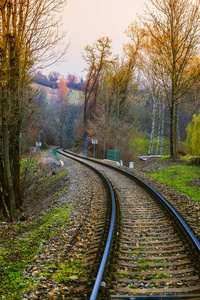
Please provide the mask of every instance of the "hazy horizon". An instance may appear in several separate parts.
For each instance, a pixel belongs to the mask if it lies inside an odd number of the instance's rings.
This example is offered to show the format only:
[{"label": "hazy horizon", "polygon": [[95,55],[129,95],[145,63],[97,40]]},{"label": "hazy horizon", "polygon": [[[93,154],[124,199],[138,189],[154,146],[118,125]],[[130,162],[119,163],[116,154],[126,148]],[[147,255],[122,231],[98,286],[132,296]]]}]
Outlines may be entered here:
[{"label": "hazy horizon", "polygon": [[113,54],[122,54],[122,46],[127,40],[126,36],[124,33],[127,28],[136,18],[137,14],[142,14],[144,6],[144,4],[148,0],[89,0],[85,1],[79,0],[69,0],[63,14],[63,30],[67,31],[66,42],[70,40],[70,45],[67,53],[60,63],[57,63],[43,70],[44,75],[54,71],[58,72],[65,76],[70,73],[79,76],[84,76],[83,70],[86,66],[81,53],[84,53],[84,49],[87,44],[92,45],[99,37],[108,36],[112,39]]}]

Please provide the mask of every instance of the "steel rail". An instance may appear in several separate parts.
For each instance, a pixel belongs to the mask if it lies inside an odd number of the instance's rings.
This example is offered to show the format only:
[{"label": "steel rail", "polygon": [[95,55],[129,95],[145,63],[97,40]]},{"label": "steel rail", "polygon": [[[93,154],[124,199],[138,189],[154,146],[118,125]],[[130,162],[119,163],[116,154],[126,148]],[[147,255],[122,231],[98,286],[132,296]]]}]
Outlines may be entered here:
[{"label": "steel rail", "polygon": [[[113,189],[111,184],[107,177],[100,171],[94,167],[84,162],[79,160],[80,159],[69,157],[85,165],[96,172],[100,177],[102,177],[108,189],[110,195],[112,208],[110,224],[108,235],[104,251],[101,262],[93,288],[90,298],[90,300],[96,300],[98,295],[102,280],[103,276],[105,273],[111,248],[112,241],[114,232],[115,221],[116,213],[115,215],[116,205],[115,201],[116,202]],[[68,155],[64,154],[58,150],[57,151],[61,154],[66,156]]]},{"label": "steel rail", "polygon": [[99,161],[95,159],[86,158],[79,155],[73,153],[69,151],[64,150],[64,152],[69,153],[70,153],[75,156],[100,164],[115,170],[123,174],[125,173],[135,181],[144,187],[153,195],[160,201],[160,199],[165,206],[175,217],[179,222],[179,223],[183,229],[187,234],[191,241],[194,245],[196,249],[199,253],[200,255],[200,243],[195,236],[191,230],[182,218],[169,202],[163,197],[152,187],[141,179],[129,172],[121,169],[117,167]]},{"label": "steel rail", "polygon": [[[164,205],[168,210],[169,212],[173,214],[177,221],[178,219],[179,224],[183,229],[187,235],[191,242],[195,247],[199,254],[200,254],[200,243],[195,236],[191,230],[180,215],[179,214],[167,200],[161,195],[152,187],[148,184],[139,178],[129,172],[123,170],[123,174],[125,172],[127,175],[133,178],[141,184],[146,187],[149,192],[154,196],[156,197],[159,202],[161,200]],[[114,167],[115,168],[122,171],[121,169]]]},{"label": "steel rail", "polygon": [[113,236],[115,221],[115,209],[116,209],[114,192],[112,187],[111,184],[107,178],[108,177],[105,177],[108,184],[111,192],[112,204],[111,222],[108,236],[104,252],[102,259],[97,276],[93,289],[92,293],[90,297],[90,300],[94,300],[97,299],[98,292],[100,287],[101,281],[106,269],[107,264],[110,251],[112,238]]},{"label": "steel rail", "polygon": [[[131,173],[114,166],[99,161],[95,159],[92,159],[81,156],[77,154],[75,154],[69,151],[64,150],[64,152],[80,158],[85,160],[99,164],[115,170],[130,177],[140,185],[141,185],[152,195],[160,202],[165,206],[165,207],[174,217],[177,220],[180,227],[184,232],[189,240],[193,245],[195,249],[198,253],[200,256],[200,243],[195,236],[191,230],[182,218],[169,202],[163,197],[152,187],[141,179]],[[196,298],[200,299],[200,295],[198,294],[191,294],[189,295],[170,295],[156,296],[158,295],[150,296],[124,296],[126,295],[113,296],[113,299],[136,300],[155,300],[182,299],[192,299]],[[94,300],[97,298],[93,298],[89,300]]]},{"label": "steel rail", "polygon": [[125,173],[130,177],[131,177],[136,181],[146,187],[148,191],[160,201],[160,199],[165,206],[175,217],[179,222],[179,223],[184,230],[187,234],[191,241],[194,245],[199,253],[200,255],[200,243],[195,236],[191,230],[182,218],[169,202],[163,197],[152,187],[141,179],[137,177],[131,173],[116,167],[112,166],[115,169],[121,172],[121,173]]}]

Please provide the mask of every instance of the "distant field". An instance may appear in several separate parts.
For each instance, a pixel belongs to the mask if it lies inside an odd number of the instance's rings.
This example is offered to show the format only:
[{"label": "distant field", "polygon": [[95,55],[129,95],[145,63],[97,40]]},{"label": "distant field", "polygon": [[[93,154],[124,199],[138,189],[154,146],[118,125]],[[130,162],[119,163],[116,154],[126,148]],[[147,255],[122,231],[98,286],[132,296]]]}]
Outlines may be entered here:
[{"label": "distant field", "polygon": [[[58,98],[58,91],[57,89],[53,89],[49,87],[37,84],[38,83],[34,83],[34,86],[39,89],[44,90],[46,94],[46,101],[50,104],[57,100]],[[70,89],[68,90],[70,91],[68,96],[69,98],[69,103],[78,105],[79,104],[82,102],[83,102],[83,96],[82,92],[76,90]]]},{"label": "distant field", "polygon": [[69,97],[69,101],[71,104],[75,104],[77,105],[81,103],[82,101],[83,103],[83,94],[82,92],[71,89],[70,90]]}]

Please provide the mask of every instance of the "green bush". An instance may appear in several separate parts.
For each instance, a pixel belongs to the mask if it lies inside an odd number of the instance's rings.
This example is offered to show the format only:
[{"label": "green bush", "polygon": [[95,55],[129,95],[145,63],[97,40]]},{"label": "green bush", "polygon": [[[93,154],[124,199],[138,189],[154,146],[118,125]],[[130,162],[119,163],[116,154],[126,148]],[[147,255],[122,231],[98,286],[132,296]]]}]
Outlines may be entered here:
[{"label": "green bush", "polygon": [[188,150],[191,151],[192,154],[198,156],[200,155],[200,114],[198,115],[194,114],[192,122],[188,125],[187,130],[187,138]]},{"label": "green bush", "polygon": [[[130,150],[132,154],[142,156],[148,155],[149,145],[150,141],[149,138],[132,138],[129,143]],[[163,155],[167,155],[169,152],[168,147],[168,143],[166,139],[164,139],[163,148]],[[154,143],[154,150],[155,152],[156,142],[157,142],[155,138]],[[158,150],[158,155],[160,154]]]},{"label": "green bush", "polygon": [[130,148],[131,152],[135,153],[137,155],[147,155],[149,146],[149,139],[145,138],[135,138],[130,140]]}]

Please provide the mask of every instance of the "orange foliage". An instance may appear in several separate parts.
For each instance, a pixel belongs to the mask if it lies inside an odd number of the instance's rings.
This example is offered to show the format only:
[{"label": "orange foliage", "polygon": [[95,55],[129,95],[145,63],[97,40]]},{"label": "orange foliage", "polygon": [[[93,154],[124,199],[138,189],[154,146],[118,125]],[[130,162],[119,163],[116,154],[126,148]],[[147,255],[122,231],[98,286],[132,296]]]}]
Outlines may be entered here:
[{"label": "orange foliage", "polygon": [[58,84],[58,92],[60,100],[64,100],[66,99],[69,92],[69,90],[67,86],[67,79],[62,75],[57,82]]}]

